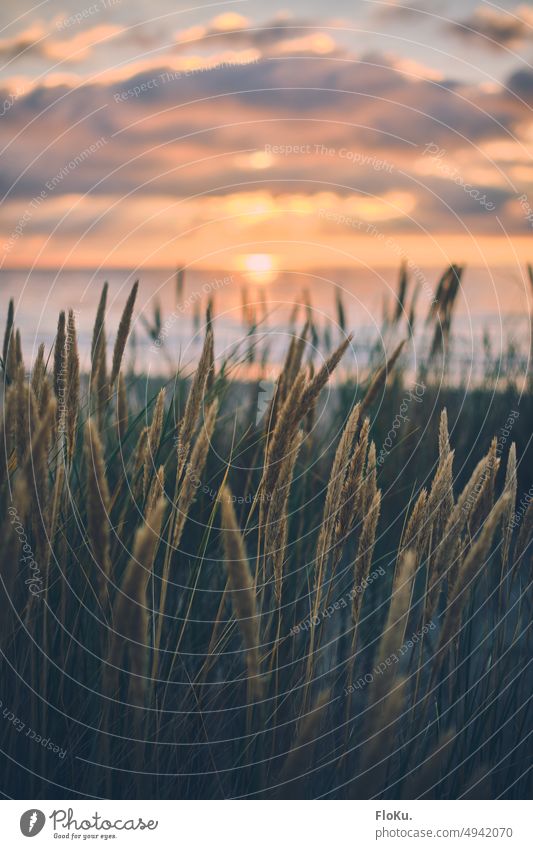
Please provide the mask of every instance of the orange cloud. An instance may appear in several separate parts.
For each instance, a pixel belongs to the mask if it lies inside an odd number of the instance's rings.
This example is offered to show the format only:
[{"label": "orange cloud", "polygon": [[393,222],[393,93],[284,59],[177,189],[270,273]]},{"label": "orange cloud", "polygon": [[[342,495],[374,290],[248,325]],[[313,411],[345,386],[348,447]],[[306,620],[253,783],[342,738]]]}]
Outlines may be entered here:
[{"label": "orange cloud", "polygon": [[112,39],[125,32],[122,26],[110,24],[100,24],[75,34],[70,39],[54,40],[47,40],[44,49],[46,55],[51,59],[63,62],[78,62],[88,57],[96,46],[105,45]]}]

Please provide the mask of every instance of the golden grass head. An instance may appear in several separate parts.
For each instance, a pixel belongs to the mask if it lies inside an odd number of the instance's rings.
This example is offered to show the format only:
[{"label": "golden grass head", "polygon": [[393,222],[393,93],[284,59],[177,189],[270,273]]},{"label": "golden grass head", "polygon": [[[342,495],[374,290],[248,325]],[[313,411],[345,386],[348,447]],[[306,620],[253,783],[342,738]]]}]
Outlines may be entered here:
[{"label": "golden grass head", "polygon": [[127,393],[125,379],[122,371],[120,371],[118,380],[117,399],[116,424],[120,442],[122,443],[126,436],[128,428],[128,418],[129,420]]},{"label": "golden grass head", "polygon": [[[301,718],[296,740],[287,757],[280,774],[278,781],[284,783],[303,778],[311,763],[313,754],[313,750],[320,734],[321,726],[325,719],[331,696],[329,688],[319,693],[310,711]],[[281,796],[285,791],[281,789]]]},{"label": "golden grass head", "polygon": [[75,321],[73,311],[69,310],[65,343],[66,347],[66,395],[64,399],[64,410],[67,448],[67,461],[70,465],[74,453],[79,410],[80,388],[80,368]]},{"label": "golden grass head", "polygon": [[12,297],[9,302],[6,322],[6,326],[4,335],[2,357],[5,369],[8,359],[8,353],[13,334],[14,318],[14,302]]},{"label": "golden grass head", "polygon": [[447,608],[441,631],[437,655],[457,633],[462,611],[471,591],[477,573],[482,569],[484,562],[489,555],[495,530],[510,501],[510,493],[505,493],[500,497],[485,520],[476,540],[458,567],[455,580],[449,580]]},{"label": "golden grass head", "polygon": [[256,597],[254,584],[247,556],[242,533],[237,521],[231,491],[225,485],[220,492],[221,522],[225,558],[234,614],[239,626],[242,640],[244,644],[250,691],[253,698],[260,698],[262,694],[262,685],[260,674],[259,650],[260,646],[259,621],[256,605]]},{"label": "golden grass head", "polygon": [[133,312],[138,289],[138,281],[136,281],[133,286],[128,298],[120,321],[114,348],[112,366],[109,383],[112,388],[119,373],[130,329]]},{"label": "golden grass head", "polygon": [[164,487],[165,475],[164,467],[162,464],[156,472],[151,483],[149,491],[147,495],[145,506],[145,516],[147,520],[151,512],[160,499],[165,493]]},{"label": "golden grass head", "polygon": [[[354,587],[359,589],[368,575],[371,567],[381,506],[381,491],[377,490],[371,503],[370,508],[364,519],[362,530],[358,545],[357,553],[354,565]],[[360,606],[362,598],[362,593],[356,592],[353,598],[353,605],[352,614],[354,622],[358,621]]]},{"label": "golden grass head", "polygon": [[87,478],[87,519],[88,535],[96,565],[96,579],[99,589],[100,600],[104,606],[107,602],[107,581],[111,573],[110,545],[111,527],[109,490],[105,470],[104,453],[98,430],[90,420],[85,424],[85,451]]},{"label": "golden grass head", "polygon": [[161,389],[158,395],[155,406],[151,424],[148,435],[145,452],[143,480],[143,493],[146,498],[149,486],[151,474],[154,468],[156,456],[159,449],[162,434],[164,415],[165,390]]},{"label": "golden grass head", "polygon": [[330,356],[305,388],[302,394],[298,411],[298,415],[300,419],[308,412],[314,402],[319,396],[330,377],[337,367],[353,339],[353,334],[350,334],[338,347]]},{"label": "golden grass head", "polygon": [[179,427],[177,444],[178,462],[178,477],[180,477],[188,458],[191,448],[191,441],[199,419],[200,413],[208,376],[213,363],[212,359],[213,353],[213,333],[212,328],[208,327],[204,341],[203,349],[197,369],[192,380],[183,416]]},{"label": "golden grass head", "polygon": [[66,329],[66,320],[65,311],[60,311],[54,347],[53,385],[56,397],[59,399],[64,391],[64,384],[66,369],[65,351]]},{"label": "golden grass head", "polygon": [[385,386],[388,376],[394,367],[400,355],[407,340],[402,340],[393,352],[391,356],[386,360],[385,364],[378,369],[372,379],[361,404],[361,409],[363,413],[371,406],[379,393]]},{"label": "golden grass head", "polygon": [[197,492],[203,473],[206,462],[218,411],[218,401],[215,399],[206,410],[204,424],[197,437],[191,452],[189,461],[180,480],[176,482],[177,502],[175,506],[177,515],[173,533],[172,542],[173,547],[177,547],[180,542],[187,517]]},{"label": "golden grass head", "polygon": [[97,372],[97,365],[102,351],[105,363],[105,350],[106,346],[105,329],[105,314],[107,301],[108,287],[108,283],[105,281],[102,291],[95,320],[91,345],[91,352],[92,376]]},{"label": "golden grass head", "polygon": [[270,500],[265,531],[265,551],[272,564],[275,599],[279,605],[281,599],[284,560],[286,556],[286,550],[288,534],[288,524],[287,507],[290,489],[296,462],[303,439],[303,431],[298,431],[296,435],[285,460],[281,467],[278,479]]}]

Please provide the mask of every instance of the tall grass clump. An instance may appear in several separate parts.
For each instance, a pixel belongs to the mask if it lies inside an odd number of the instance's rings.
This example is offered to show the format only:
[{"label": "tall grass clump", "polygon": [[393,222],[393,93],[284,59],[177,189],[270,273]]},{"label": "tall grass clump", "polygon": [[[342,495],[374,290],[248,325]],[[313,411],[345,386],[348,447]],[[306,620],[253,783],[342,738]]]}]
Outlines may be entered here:
[{"label": "tall grass clump", "polygon": [[[386,352],[371,356],[368,370],[355,381],[352,338],[342,300],[335,302],[341,335],[318,366],[312,349],[318,335],[309,302],[301,330],[292,316],[292,336],[264,419],[255,427],[254,393],[231,378],[236,365],[251,362],[249,345],[216,359],[217,322],[209,306],[198,363],[152,381],[124,366],[129,337],[136,320],[137,283],[127,297],[108,366],[107,283],[98,302],[87,372],[79,353],[76,316],[71,309],[60,314],[53,352],[40,347],[32,367],[24,357],[13,303],[8,305],[2,355],[3,383],[0,466],[1,577],[2,607],[0,660],[4,717],[0,732],[10,796],[17,798],[91,795],[121,798],[473,798],[523,798],[532,789],[526,754],[531,693],[531,583],[533,512],[530,492],[532,400],[526,385],[482,386],[465,393],[443,380],[441,366],[453,341],[450,328],[463,268],[453,265],[441,278],[427,326],[429,349],[415,376],[424,393],[414,397],[407,362],[413,339],[402,318],[412,311],[406,267],[401,272],[397,307],[385,317]],[[410,398],[409,416],[397,417],[406,397]],[[16,733],[15,718],[35,735]]]}]

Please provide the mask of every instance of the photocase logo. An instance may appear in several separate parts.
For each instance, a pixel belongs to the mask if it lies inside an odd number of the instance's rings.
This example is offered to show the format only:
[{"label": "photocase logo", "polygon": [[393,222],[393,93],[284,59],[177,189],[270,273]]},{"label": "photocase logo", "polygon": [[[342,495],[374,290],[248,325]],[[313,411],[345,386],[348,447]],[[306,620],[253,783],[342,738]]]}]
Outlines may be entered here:
[{"label": "photocase logo", "polygon": [[30,809],[22,814],[20,821],[20,829],[23,835],[27,837],[33,837],[40,833],[44,826],[46,821],[45,813],[37,809]]}]

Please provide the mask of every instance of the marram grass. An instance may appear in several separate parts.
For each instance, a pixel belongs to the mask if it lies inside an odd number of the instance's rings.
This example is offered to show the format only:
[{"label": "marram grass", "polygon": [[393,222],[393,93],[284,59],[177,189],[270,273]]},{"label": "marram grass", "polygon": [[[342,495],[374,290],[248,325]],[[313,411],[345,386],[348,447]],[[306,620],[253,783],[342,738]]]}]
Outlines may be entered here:
[{"label": "marram grass", "polygon": [[[531,784],[523,757],[532,685],[528,677],[532,518],[531,502],[518,515],[517,500],[528,486],[527,466],[533,406],[529,394],[517,399],[512,390],[458,399],[452,390],[427,381],[425,404],[415,404],[395,450],[378,466],[376,456],[402,395],[404,341],[396,345],[360,386],[346,380],[329,395],[327,416],[321,419],[324,391],[351,351],[349,336],[315,369],[308,350],[309,320],[293,337],[264,421],[254,430],[249,388],[231,384],[231,364],[214,361],[216,323],[210,314],[198,367],[189,380],[155,386],[142,410],[134,387],[144,378],[126,373],[123,363],[135,309],[137,284],[126,302],[107,376],[105,286],[98,308],[92,342],[91,379],[80,372],[75,313],[60,314],[53,357],[40,348],[31,374],[26,373],[13,305],[8,308],[3,350],[4,389],[0,467],[2,625],[2,701],[8,712],[68,752],[64,759],[23,738],[6,718],[0,728],[10,797],[83,794],[146,798],[291,797],[467,798],[477,794],[523,798]],[[495,432],[518,402],[521,418],[506,446],[492,441],[479,422],[480,399],[491,405]]]}]

